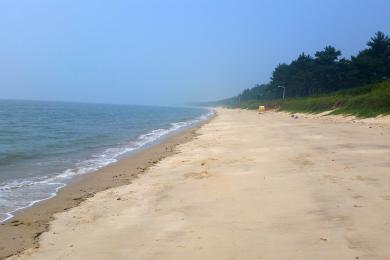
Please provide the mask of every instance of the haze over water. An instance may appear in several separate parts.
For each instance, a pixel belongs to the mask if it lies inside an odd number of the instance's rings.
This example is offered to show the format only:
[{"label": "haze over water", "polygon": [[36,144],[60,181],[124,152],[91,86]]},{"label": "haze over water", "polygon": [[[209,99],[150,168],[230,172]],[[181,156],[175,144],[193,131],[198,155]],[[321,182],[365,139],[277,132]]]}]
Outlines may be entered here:
[{"label": "haze over water", "polygon": [[181,0],[150,1],[134,0],[98,1],[94,0],[72,1],[56,0],[43,0],[37,1],[13,0],[0,2],[0,36],[0,97],[12,99],[57,100],[109,103],[144,104],[181,104],[186,102],[209,101],[227,98],[255,85],[268,82],[274,68],[280,63],[289,63],[302,52],[312,55],[329,44],[340,50],[348,58],[363,49],[367,40],[378,30],[389,33],[388,11],[390,7],[390,0],[296,0],[292,1],[286,0],[199,0],[195,1]]}]

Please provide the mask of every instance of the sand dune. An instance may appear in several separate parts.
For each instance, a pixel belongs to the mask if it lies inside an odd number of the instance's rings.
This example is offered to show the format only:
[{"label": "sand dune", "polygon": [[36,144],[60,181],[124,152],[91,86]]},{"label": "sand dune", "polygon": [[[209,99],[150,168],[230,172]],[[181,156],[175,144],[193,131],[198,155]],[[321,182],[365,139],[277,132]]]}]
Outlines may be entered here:
[{"label": "sand dune", "polygon": [[41,236],[39,248],[31,249],[14,258],[21,259],[390,259],[390,127],[376,123],[364,122],[356,124],[349,121],[324,119],[320,117],[294,119],[283,113],[270,112],[260,115],[253,111],[218,109],[218,116],[198,130],[199,136],[188,142],[177,147],[179,153],[166,158],[148,170],[131,184],[100,192],[77,207],[57,215],[48,232]]}]

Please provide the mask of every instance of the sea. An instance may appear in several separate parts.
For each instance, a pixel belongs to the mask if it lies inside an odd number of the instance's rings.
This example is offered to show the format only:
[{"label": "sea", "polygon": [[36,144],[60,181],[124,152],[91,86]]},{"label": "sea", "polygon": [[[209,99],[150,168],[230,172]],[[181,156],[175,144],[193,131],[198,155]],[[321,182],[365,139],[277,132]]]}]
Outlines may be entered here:
[{"label": "sea", "polygon": [[213,111],[204,108],[188,107],[168,107],[81,103],[29,101],[0,100],[0,223],[10,219],[16,211],[32,206],[36,203],[51,198],[74,177],[83,174],[91,174],[95,171],[122,158],[129,156],[138,149],[158,143],[169,135],[200,123],[212,116]]}]

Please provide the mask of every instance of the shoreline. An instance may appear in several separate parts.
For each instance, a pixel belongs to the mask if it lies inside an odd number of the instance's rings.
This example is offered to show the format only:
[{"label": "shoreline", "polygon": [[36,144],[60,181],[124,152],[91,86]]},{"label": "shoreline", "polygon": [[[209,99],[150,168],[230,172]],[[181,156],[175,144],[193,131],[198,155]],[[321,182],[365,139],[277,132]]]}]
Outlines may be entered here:
[{"label": "shoreline", "polygon": [[359,124],[343,119],[292,117],[287,114],[270,111],[261,115],[254,111],[217,109],[217,117],[197,130],[196,138],[176,146],[176,153],[159,161],[129,184],[99,192],[78,206],[58,214],[50,224],[50,229],[39,237],[38,247],[29,249],[9,259],[130,259],[235,259],[386,259],[390,257],[389,238],[390,196],[388,187],[390,158],[390,128],[379,121]]},{"label": "shoreline", "polygon": [[0,260],[19,253],[29,248],[37,247],[38,238],[44,232],[48,230],[49,224],[54,218],[55,214],[66,211],[78,206],[82,202],[88,198],[92,197],[98,192],[112,188],[130,184],[142,173],[162,159],[176,153],[175,148],[178,145],[187,142],[196,136],[196,130],[214,118],[216,114],[214,111],[214,115],[207,119],[187,128],[169,134],[156,143],[139,149],[114,163],[106,166],[96,171],[75,177],[63,187],[52,197],[38,202],[33,205],[17,211],[13,213],[13,217],[1,223],[0,224]]},{"label": "shoreline", "polygon": [[[76,164],[60,171],[56,174],[51,176],[46,179],[35,181],[31,180],[31,184],[33,185],[42,181],[57,186],[48,192],[40,198],[36,198],[35,200],[28,200],[24,206],[20,206],[6,212],[1,211],[0,218],[0,225],[12,219],[16,213],[34,206],[56,196],[61,189],[78,179],[83,175],[93,173],[107,166],[127,158],[136,153],[140,150],[148,148],[162,142],[164,139],[198,125],[212,117],[214,113],[212,109],[206,109],[209,111],[186,121],[172,122],[169,128],[163,128],[153,129],[137,136],[134,140],[129,141],[130,144],[116,147],[105,148],[105,150],[93,155],[93,158],[100,157],[105,157],[101,159],[92,160],[98,162],[91,162],[92,158],[80,160],[80,165]],[[8,186],[6,181],[5,184],[5,189],[12,190],[17,184]],[[112,149],[119,149],[113,153],[108,151]],[[22,178],[22,181],[30,181],[28,178]],[[2,189],[3,185],[0,188]]]}]

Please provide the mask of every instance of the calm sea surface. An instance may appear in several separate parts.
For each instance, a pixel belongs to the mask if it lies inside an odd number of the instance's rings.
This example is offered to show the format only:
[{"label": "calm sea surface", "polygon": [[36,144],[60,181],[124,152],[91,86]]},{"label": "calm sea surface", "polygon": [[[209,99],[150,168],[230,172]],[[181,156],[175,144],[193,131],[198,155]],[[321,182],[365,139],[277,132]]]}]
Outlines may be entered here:
[{"label": "calm sea surface", "polygon": [[122,156],[126,155],[139,148],[157,142],[168,134],[198,123],[213,115],[209,110],[198,108],[180,108],[101,104],[91,104],[56,102],[16,101],[0,100],[0,222],[10,218],[15,211],[32,205],[37,202],[50,198],[74,176],[91,172],[116,161]]}]

